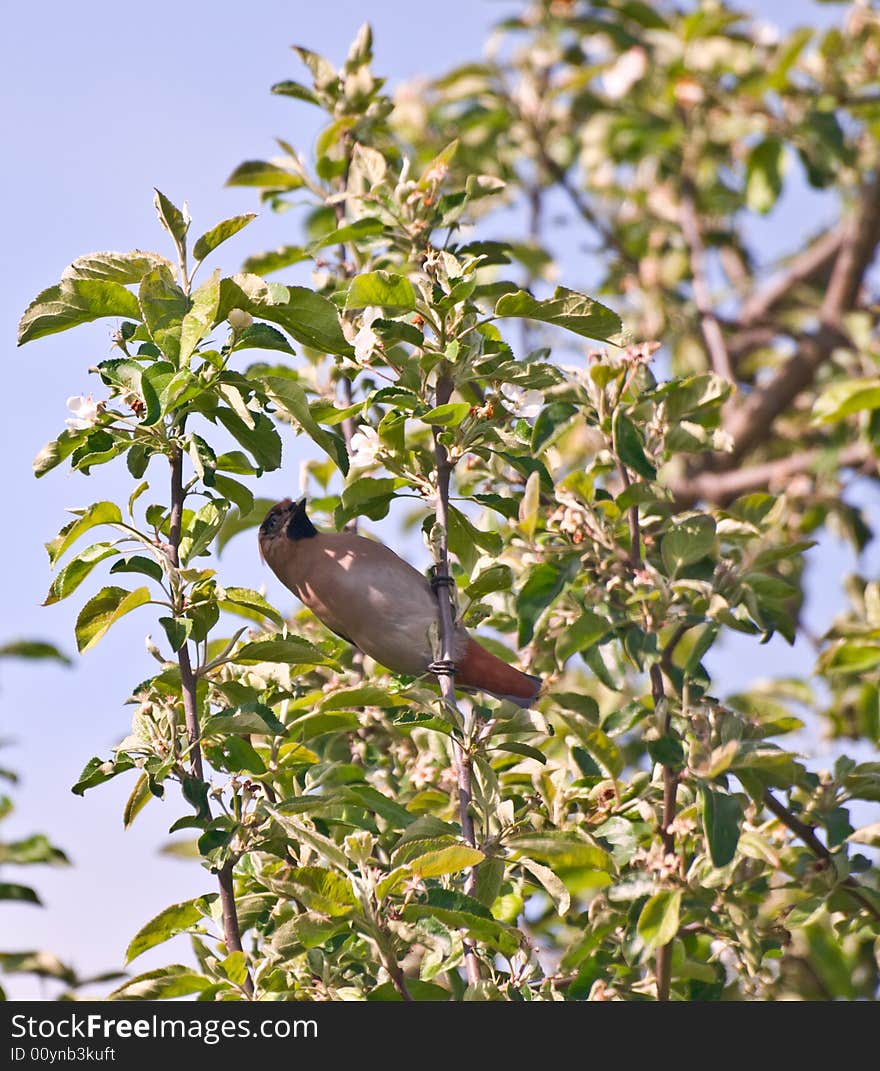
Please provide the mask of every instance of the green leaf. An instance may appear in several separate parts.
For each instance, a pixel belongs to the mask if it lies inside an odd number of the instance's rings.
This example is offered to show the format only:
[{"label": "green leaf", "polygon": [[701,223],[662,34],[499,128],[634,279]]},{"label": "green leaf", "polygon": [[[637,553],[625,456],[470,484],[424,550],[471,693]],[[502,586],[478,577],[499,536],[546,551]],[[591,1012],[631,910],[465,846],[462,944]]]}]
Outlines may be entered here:
[{"label": "green leaf", "polygon": [[286,338],[281,332],[267,324],[261,323],[254,323],[237,335],[232,349],[236,351],[251,348],[281,352],[291,355],[296,353]]},{"label": "green leaf", "polygon": [[75,794],[81,796],[89,789],[105,783],[121,773],[126,772],[134,767],[134,761],[127,755],[120,752],[114,760],[103,760],[98,757],[94,757],[88,761],[71,790]]},{"label": "green leaf", "polygon": [[229,218],[217,224],[198,239],[193,248],[193,256],[196,261],[202,261],[215,249],[221,244],[248,225],[256,217],[256,213],[247,213]]},{"label": "green leaf", "polygon": [[182,211],[175,206],[162,192],[155,188],[154,205],[161,225],[172,237],[176,245],[181,247],[189,227],[189,222]]},{"label": "green leaf", "polygon": [[284,618],[264,597],[254,590],[240,587],[229,587],[218,592],[219,604],[221,609],[230,611],[252,620],[269,620],[281,628],[284,624]]},{"label": "green leaf", "polygon": [[304,390],[295,380],[278,377],[267,377],[263,382],[271,400],[293,418],[313,440],[334,462],[343,474],[347,474],[349,470],[349,460],[344,440],[337,435],[321,427],[312,416]]},{"label": "green leaf", "polygon": [[180,332],[180,347],[178,357],[179,363],[184,366],[198,345],[210,332],[215,321],[220,299],[220,273],[218,268],[208,280],[191,295],[188,302],[188,308],[182,320]]},{"label": "green leaf", "polygon": [[505,843],[516,858],[536,858],[551,864],[555,870],[581,868],[606,871],[614,870],[614,865],[609,854],[601,848],[575,835],[556,831],[539,834],[522,834],[509,838]]},{"label": "green leaf", "polygon": [[96,525],[122,523],[121,509],[113,502],[103,501],[94,504],[81,511],[75,511],[80,515],[64,527],[54,539],[45,545],[49,556],[50,564],[54,566],[67,549],[84,533]]},{"label": "green leaf", "polygon": [[161,580],[163,575],[161,566],[153,559],[138,555],[134,555],[126,559],[122,559],[114,564],[110,569],[110,573],[134,573],[146,575],[157,581]]},{"label": "green leaf", "polygon": [[313,91],[298,82],[290,80],[286,80],[271,86],[270,92],[279,95],[287,96],[320,106],[320,100]]},{"label": "green leaf", "polygon": [[678,932],[680,921],[681,889],[661,891],[651,896],[642,909],[637,925],[637,931],[648,951],[665,945],[672,941]]},{"label": "green leaf", "polygon": [[71,595],[100,561],[120,553],[111,543],[103,542],[91,546],[71,560],[56,576],[42,605],[55,603]]},{"label": "green leaf", "polygon": [[472,897],[450,890],[431,888],[425,902],[407,904],[402,911],[403,918],[408,921],[417,921],[421,919],[434,919],[451,928],[462,929],[477,940],[485,942],[505,955],[513,955],[519,946],[519,937],[516,930],[495,920],[481,903]]},{"label": "green leaf", "polygon": [[736,855],[743,815],[741,803],[736,797],[701,783],[700,788],[702,821],[711,859],[714,866],[721,867],[728,865]]},{"label": "green leaf", "polygon": [[609,777],[615,779],[622,773],[625,763],[623,756],[619,748],[603,730],[598,728],[593,728],[582,739],[585,748]]},{"label": "green leaf", "polygon": [[387,271],[379,270],[357,276],[352,281],[346,301],[346,309],[350,310],[373,306],[402,311],[413,311],[416,306],[416,296],[412,285],[407,278]]},{"label": "green leaf", "polygon": [[78,430],[66,429],[61,432],[56,440],[52,440],[42,447],[34,459],[32,465],[33,473],[36,478],[40,478],[53,469],[80,447],[89,433],[88,430]]},{"label": "green leaf", "polygon": [[64,852],[53,846],[44,834],[35,834],[13,842],[0,843],[0,864],[25,865],[43,864],[48,865],[68,865],[69,861]]},{"label": "green leaf", "polygon": [[685,566],[695,563],[711,552],[715,543],[716,527],[714,519],[710,515],[699,514],[679,520],[668,529],[661,542],[661,557],[670,575],[674,576]]},{"label": "green leaf", "polygon": [[127,800],[123,810],[123,824],[125,829],[129,828],[139,813],[153,797],[148,776],[141,773]]},{"label": "green leaf", "polygon": [[239,416],[230,409],[221,407],[216,410],[215,417],[230,433],[242,447],[249,452],[259,467],[267,472],[278,468],[281,462],[282,448],[282,441],[272,421],[263,413],[253,413],[254,427],[250,428]]},{"label": "green leaf", "polygon": [[119,317],[140,320],[140,311],[136,297],[120,283],[98,279],[70,278],[41,292],[27,308],[21,318],[18,329],[18,345],[105,317]]},{"label": "green leaf", "polygon": [[253,734],[278,736],[287,734],[285,726],[275,717],[270,708],[259,702],[245,704],[214,714],[203,723],[203,736],[207,737],[234,734],[244,735]]},{"label": "green leaf", "polygon": [[839,421],[856,412],[880,408],[880,377],[848,379],[834,383],[819,395],[813,407],[812,416],[814,421],[826,423]]},{"label": "green leaf", "polygon": [[569,911],[571,907],[571,896],[565,885],[551,869],[531,859],[524,857],[518,860],[520,866],[532,874],[543,887],[553,901],[558,915],[563,918]]},{"label": "green leaf", "polygon": [[611,632],[613,627],[610,621],[589,610],[584,610],[579,617],[560,634],[556,643],[556,656],[560,663],[564,663],[570,656],[593,646]]},{"label": "green leaf", "polygon": [[0,647],[0,657],[10,657],[34,660],[53,660],[58,661],[65,665],[72,665],[71,660],[54,645],[48,642],[29,640],[11,641]]},{"label": "green leaf", "polygon": [[385,226],[379,218],[366,217],[345,225],[328,233],[309,245],[308,250],[309,255],[313,255],[320,250],[330,246],[352,242],[356,242],[360,239],[376,236],[384,232]]},{"label": "green leaf", "polygon": [[84,605],[76,620],[75,633],[78,651],[82,654],[96,645],[113,624],[134,609],[150,601],[150,592],[145,586],[131,592],[117,587],[105,587]]},{"label": "green leaf", "polygon": [[333,918],[349,915],[357,906],[357,901],[347,879],[329,870],[311,866],[307,867],[292,868],[285,876],[284,885],[287,894],[303,903],[307,908]]},{"label": "green leaf", "polygon": [[181,332],[183,320],[189,309],[188,297],[177,284],[171,272],[163,265],[146,274],[141,282],[138,297],[140,312],[156,347],[175,365],[179,362],[181,351]]},{"label": "green leaf", "polygon": [[501,296],[495,307],[495,316],[523,318],[548,323],[573,332],[581,336],[610,342],[622,329],[620,318],[612,310],[586,296],[563,287],[558,287],[552,299],[540,301],[527,292],[522,290]]},{"label": "green leaf", "polygon": [[126,965],[144,952],[181,933],[187,932],[199,924],[201,920],[210,914],[212,904],[219,897],[213,893],[193,899],[174,904],[166,908],[141,928],[130,943],[126,952]]},{"label": "green leaf", "polygon": [[782,167],[784,160],[784,145],[778,138],[770,137],[763,140],[753,147],[748,156],[746,167],[746,204],[752,211],[764,214],[770,211],[777,201],[782,189]]},{"label": "green leaf", "polygon": [[187,525],[180,543],[179,554],[181,562],[186,565],[194,558],[203,553],[210,545],[221,526],[225,517],[225,510],[220,509],[215,502],[209,501],[198,510]]},{"label": "green leaf", "polygon": [[237,167],[226,181],[226,186],[243,186],[277,190],[291,190],[299,188],[304,184],[301,177],[279,165],[264,161],[256,160],[244,161]]},{"label": "green leaf", "polygon": [[612,430],[614,450],[617,456],[626,467],[648,480],[654,480],[656,476],[656,469],[646,456],[640,435],[634,425],[619,407],[615,411],[612,423]]},{"label": "green leaf", "polygon": [[164,616],[157,620],[164,630],[170,646],[174,652],[178,652],[188,640],[193,630],[193,620],[186,618],[176,618]]},{"label": "green leaf", "polygon": [[273,662],[294,665],[304,664],[313,665],[334,665],[335,661],[317,647],[305,640],[298,637],[290,636],[261,640],[245,644],[235,653],[234,662],[241,663]]},{"label": "green leaf", "polygon": [[62,272],[62,281],[66,279],[89,279],[128,284],[136,284],[149,272],[162,264],[172,270],[171,262],[159,254],[135,250],[127,253],[109,252],[97,252],[77,258]]},{"label": "green leaf", "polygon": [[20,884],[4,882],[0,882],[0,901],[16,901],[22,903],[31,903],[35,905],[43,906],[36,892],[31,888]]},{"label": "green leaf", "polygon": [[353,355],[353,348],[345,338],[336,306],[329,300],[304,287],[287,287],[277,283],[268,284],[257,275],[242,273],[221,280],[221,295],[217,321],[226,319],[230,310],[236,308],[249,312],[255,317],[276,323],[301,343],[320,352],[345,356]]},{"label": "green leaf", "polygon": [[109,994],[107,1000],[147,1000],[170,999],[202,992],[215,984],[213,979],[196,971],[191,967],[180,964],[173,964],[140,975],[128,981]]},{"label": "green leaf", "polygon": [[426,413],[419,415],[418,419],[425,424],[445,426],[458,426],[469,414],[471,407],[469,403],[448,403],[431,409]]},{"label": "green leaf", "polygon": [[459,873],[464,870],[479,864],[485,857],[481,851],[461,844],[456,844],[422,854],[396,867],[378,885],[376,891],[378,898],[382,900],[414,875],[424,879]]},{"label": "green leaf", "polygon": [[563,589],[566,579],[565,571],[545,562],[532,568],[524,584],[517,597],[517,610],[519,617],[518,647],[523,647],[531,641],[537,621],[541,614],[559,594]]}]

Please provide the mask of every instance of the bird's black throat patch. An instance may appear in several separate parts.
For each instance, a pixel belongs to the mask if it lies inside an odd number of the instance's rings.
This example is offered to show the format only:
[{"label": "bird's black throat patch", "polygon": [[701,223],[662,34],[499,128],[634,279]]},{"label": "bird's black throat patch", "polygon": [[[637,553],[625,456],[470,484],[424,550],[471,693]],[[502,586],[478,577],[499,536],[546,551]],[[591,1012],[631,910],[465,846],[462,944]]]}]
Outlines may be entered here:
[{"label": "bird's black throat patch", "polygon": [[314,537],[319,533],[307,515],[304,502],[296,505],[292,511],[286,529],[287,537],[293,541]]}]

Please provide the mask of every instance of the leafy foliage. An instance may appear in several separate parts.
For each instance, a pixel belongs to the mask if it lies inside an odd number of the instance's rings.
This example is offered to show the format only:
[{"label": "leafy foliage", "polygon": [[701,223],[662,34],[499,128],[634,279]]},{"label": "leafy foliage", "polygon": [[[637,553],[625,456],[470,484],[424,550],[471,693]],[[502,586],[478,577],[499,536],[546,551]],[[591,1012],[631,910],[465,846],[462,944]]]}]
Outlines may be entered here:
[{"label": "leafy foliage", "polygon": [[[869,73],[863,46],[880,32],[866,12],[807,52],[808,35],[764,44],[739,14],[711,4],[686,12],[609,2],[591,12],[553,0],[505,22],[512,58],[453,71],[420,98],[389,99],[371,68],[372,34],[362,29],[342,68],[299,48],[312,83],[279,82],[272,91],[322,109],[328,118],[309,164],[283,141],[283,158],[241,164],[228,182],[256,188],[270,207],[299,209],[302,240],[250,258],[243,273],[191,286],[187,215],[159,193],[155,205],[176,255],[100,253],[78,260],[24,312],[22,343],[107,315],[126,318],[114,339],[120,354],[95,368],[108,397],[39,454],[37,476],[64,462],[84,473],[120,457],[137,485],[126,512],[110,501],[86,507],[46,546],[57,573],[46,602],[68,598],[95,568],[137,574],[138,587],[106,586],[84,604],[76,625],[79,650],[90,650],[124,613],[157,605],[167,645],[153,648],[159,671],[133,688],[133,727],[108,760],[90,759],[74,792],[137,771],[125,823],[175,782],[194,812],[173,827],[190,830],[221,891],[168,907],[134,936],[128,958],[187,932],[196,965],[173,964],[122,984],[114,998],[283,999],[769,999],[790,994],[876,996],[879,899],[876,868],[859,846],[876,843],[876,826],[853,829],[853,801],[880,799],[878,763],[845,760],[818,776],[781,742],[815,701],[804,681],[717,698],[704,660],[725,632],[797,638],[809,537],[830,517],[857,522],[836,494],[844,449],[874,456],[874,340],[856,303],[871,252],[822,236],[788,286],[759,292],[745,236],[749,213],[772,211],[796,152],[811,183],[851,193],[864,230],[880,226],[860,182],[876,154],[875,105],[858,101]],[[256,592],[229,585],[203,560],[263,518],[251,481],[282,464],[281,422],[314,442],[312,513],[328,527],[384,518],[395,498],[412,497],[429,544],[448,542],[460,614],[497,652],[546,680],[533,710],[478,695],[467,718],[426,679],[402,679],[360,659],[304,611],[287,618]],[[535,241],[482,241],[470,232],[493,208],[528,196],[536,206],[556,187],[608,250],[594,298],[562,286],[544,297],[550,254]],[[877,584],[859,584],[852,618],[836,626],[820,659],[838,732],[877,739]],[[707,304],[705,259],[717,255],[740,311],[731,326]],[[437,525],[437,443],[455,470],[447,531]],[[211,227],[192,250],[198,262],[250,220],[244,215]],[[304,260],[315,264],[314,290],[261,278]],[[456,764],[464,754],[473,773],[471,807],[460,813]],[[816,294],[831,280],[836,301],[815,326]],[[814,380],[821,391],[814,407],[788,404]],[[100,526],[108,538],[77,553],[78,539]],[[228,431],[240,449],[217,453],[215,429]],[[465,982],[466,957],[477,958],[479,979]],[[787,364],[784,337],[806,348]],[[168,480],[156,503],[140,496]],[[842,278],[861,255],[859,279]]]}]

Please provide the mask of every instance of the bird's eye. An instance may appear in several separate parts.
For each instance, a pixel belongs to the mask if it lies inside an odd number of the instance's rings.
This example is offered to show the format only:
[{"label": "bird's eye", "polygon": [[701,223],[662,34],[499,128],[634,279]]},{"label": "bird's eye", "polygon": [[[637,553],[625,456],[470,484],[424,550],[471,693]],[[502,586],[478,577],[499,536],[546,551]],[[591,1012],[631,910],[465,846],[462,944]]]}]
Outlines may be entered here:
[{"label": "bird's eye", "polygon": [[267,532],[274,532],[278,527],[280,519],[280,513],[273,513],[268,516],[263,523],[262,529]]}]

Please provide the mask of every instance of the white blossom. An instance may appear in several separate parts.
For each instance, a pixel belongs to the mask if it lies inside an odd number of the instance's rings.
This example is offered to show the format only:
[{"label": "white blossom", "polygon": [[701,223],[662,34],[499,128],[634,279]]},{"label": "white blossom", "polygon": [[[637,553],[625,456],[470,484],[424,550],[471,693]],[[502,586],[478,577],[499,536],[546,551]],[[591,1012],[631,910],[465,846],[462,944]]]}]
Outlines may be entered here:
[{"label": "white blossom", "polygon": [[537,417],[541,412],[544,402],[543,392],[536,390],[527,390],[512,384],[504,384],[501,389],[501,393],[518,416],[525,419],[532,419]]},{"label": "white blossom", "polygon": [[356,360],[363,362],[371,356],[374,349],[379,343],[378,337],[372,329],[371,325],[381,314],[381,310],[373,307],[368,307],[364,309],[362,326],[354,337],[354,348]]},{"label": "white blossom", "polygon": [[96,402],[91,394],[87,396],[75,396],[67,399],[67,407],[75,416],[66,419],[67,426],[74,430],[84,430],[94,426],[104,407],[105,402]]},{"label": "white blossom", "polygon": [[633,47],[620,55],[617,59],[602,75],[602,83],[605,94],[612,100],[621,100],[639,80],[644,77],[647,70],[647,55],[643,47]]},{"label": "white blossom", "polygon": [[227,320],[231,328],[235,331],[242,331],[253,325],[253,318],[250,313],[239,308],[232,308],[227,315]]},{"label": "white blossom", "polygon": [[378,433],[373,427],[363,426],[351,436],[351,467],[368,467],[375,463],[381,447]]}]

